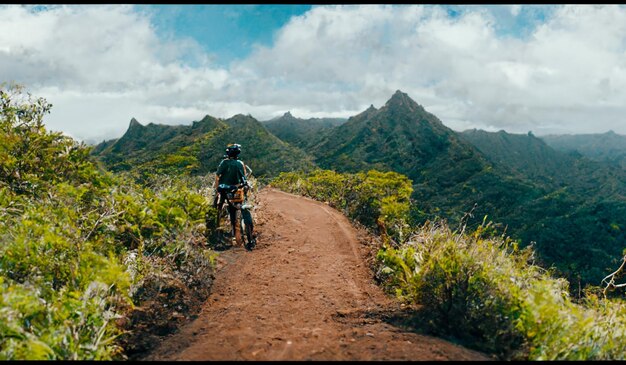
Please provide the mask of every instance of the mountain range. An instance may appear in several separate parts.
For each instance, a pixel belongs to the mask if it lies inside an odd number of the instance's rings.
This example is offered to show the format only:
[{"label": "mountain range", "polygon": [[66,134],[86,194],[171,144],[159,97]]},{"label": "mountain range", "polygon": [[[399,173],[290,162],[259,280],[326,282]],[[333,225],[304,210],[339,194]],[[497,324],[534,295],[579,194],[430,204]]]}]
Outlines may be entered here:
[{"label": "mountain range", "polygon": [[617,134],[611,131],[601,134],[554,135],[549,135],[541,137],[546,143],[556,150],[573,154],[581,155],[593,160],[607,162],[626,170],[626,136]]},{"label": "mountain range", "polygon": [[[550,144],[567,144],[556,138],[538,138],[531,133],[522,135],[478,130],[454,132],[399,89],[379,110],[373,106],[346,120],[326,118],[298,119],[289,113],[269,121],[260,122],[250,116],[238,115],[225,120],[207,116],[189,126],[142,125],[133,119],[121,139],[103,142],[93,149],[93,155],[112,171],[132,170],[147,173],[156,172],[202,174],[215,169],[227,143],[243,144],[242,159],[251,166],[257,176],[270,178],[282,171],[307,170],[318,167],[343,172],[353,172],[373,169],[403,173],[414,182],[412,221],[419,223],[439,217],[458,224],[470,211],[473,217],[467,224],[476,226],[486,216],[523,245],[534,244],[540,264],[553,267],[573,283],[600,285],[600,281],[620,260],[626,244],[626,172],[613,160],[607,162],[606,155],[590,156],[591,147],[571,151],[564,147],[554,148]],[[611,150],[611,156],[620,155]]]},{"label": "mountain range", "polygon": [[263,125],[273,134],[282,140],[300,148],[308,148],[315,144],[323,134],[329,131],[334,127],[338,126],[345,123],[346,119],[342,118],[316,118],[302,119],[294,117],[290,112],[287,112],[281,116],[268,121],[263,122]]},{"label": "mountain range", "polygon": [[136,171],[142,174],[157,173],[175,173],[205,174],[214,170],[224,156],[226,144],[237,143],[242,145],[242,160],[251,167],[256,177],[275,176],[282,171],[305,170],[313,168],[314,164],[310,156],[300,149],[281,140],[271,133],[258,121],[252,117],[239,114],[227,119],[219,119],[207,115],[201,121],[194,121],[191,125],[173,126],[150,123],[144,126],[133,118],[126,133],[119,139],[107,141],[95,146],[92,153],[111,171]]}]

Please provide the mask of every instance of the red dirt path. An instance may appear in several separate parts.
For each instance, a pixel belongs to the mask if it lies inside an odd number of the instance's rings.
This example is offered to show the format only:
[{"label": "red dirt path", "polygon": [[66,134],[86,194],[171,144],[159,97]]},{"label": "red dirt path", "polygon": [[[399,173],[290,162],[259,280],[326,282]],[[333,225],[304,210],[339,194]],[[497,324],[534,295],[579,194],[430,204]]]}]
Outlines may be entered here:
[{"label": "red dirt path", "polygon": [[341,213],[322,203],[269,188],[264,188],[258,194],[255,215],[259,235],[257,248],[249,253],[240,246],[221,253],[212,292],[197,318],[163,341],[145,360],[490,360],[488,356],[459,346],[438,338],[418,334],[395,326],[385,319],[392,313],[401,311],[396,300],[386,295],[374,282],[371,270],[366,262],[368,247],[359,240],[360,234]]}]

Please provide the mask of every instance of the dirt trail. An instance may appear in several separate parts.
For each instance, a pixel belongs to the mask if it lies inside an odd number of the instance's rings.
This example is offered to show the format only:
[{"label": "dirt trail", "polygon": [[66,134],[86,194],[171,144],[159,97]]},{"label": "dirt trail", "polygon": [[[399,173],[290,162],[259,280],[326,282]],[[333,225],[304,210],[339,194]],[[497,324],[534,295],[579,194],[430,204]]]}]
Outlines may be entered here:
[{"label": "dirt trail", "polygon": [[257,248],[250,253],[238,246],[220,254],[220,261],[211,294],[198,317],[165,340],[143,360],[490,360],[487,356],[439,339],[404,330],[385,321],[384,314],[399,310],[397,302],[385,295],[373,281],[371,272],[364,261],[364,247],[359,243],[357,232],[342,214],[324,204],[269,188],[265,188],[258,193],[255,215],[259,235]]}]

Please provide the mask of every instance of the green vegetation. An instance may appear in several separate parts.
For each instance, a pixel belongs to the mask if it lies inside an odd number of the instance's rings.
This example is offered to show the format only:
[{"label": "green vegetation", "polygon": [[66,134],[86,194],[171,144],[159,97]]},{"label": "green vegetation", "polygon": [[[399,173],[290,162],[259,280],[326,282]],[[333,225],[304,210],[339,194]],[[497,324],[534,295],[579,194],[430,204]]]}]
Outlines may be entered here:
[{"label": "green vegetation", "polygon": [[[303,145],[319,167],[343,173],[355,173],[368,170],[393,171],[407,176],[413,183],[412,201],[409,222],[413,225],[444,218],[453,225],[458,225],[468,212],[473,211],[466,223],[472,229],[477,228],[485,215],[495,221],[523,246],[533,244],[542,267],[554,267],[572,283],[572,290],[589,285],[599,285],[602,278],[618,263],[626,236],[626,230],[614,228],[626,227],[626,170],[555,151],[533,135],[512,135],[505,132],[491,133],[480,131],[455,132],[401,91],[397,91],[379,110],[372,106],[339,126],[328,128],[311,145]],[[287,124],[286,132],[292,131]]]},{"label": "green vegetation", "polygon": [[511,175],[520,180],[528,179],[545,191],[540,197],[524,201],[513,210],[501,212],[498,219],[508,224],[509,232],[524,242],[536,242],[535,249],[544,267],[553,265],[567,278],[575,289],[586,284],[599,285],[601,280],[621,256],[626,236],[619,228],[626,223],[626,170],[556,151],[540,139],[531,134],[521,135],[510,134],[503,131],[495,133],[473,130],[460,134],[475,146],[493,163],[509,169]]},{"label": "green vegetation", "polygon": [[308,174],[284,173],[272,182],[272,186],[327,202],[348,216],[384,234],[385,226],[404,227],[393,232],[388,240],[384,240],[377,255],[378,261],[377,277],[383,287],[411,307],[416,305],[419,309],[412,320],[423,331],[457,340],[470,347],[493,354],[504,360],[620,360],[625,359],[626,303],[621,299],[605,299],[599,287],[588,287],[583,298],[571,299],[567,280],[555,278],[555,274],[536,265],[535,251],[530,247],[520,248],[519,243],[498,232],[502,229],[485,219],[476,229],[466,232],[467,227],[464,223],[458,231],[452,231],[444,221],[430,221],[418,226],[408,226],[406,222],[412,183],[405,176],[391,172],[384,173],[372,170],[367,173],[343,174],[326,170],[318,170]]},{"label": "green vegetation", "polygon": [[[338,119],[298,119],[287,113],[281,117],[261,123],[250,116],[238,115],[223,120],[208,116],[190,126],[142,125],[133,120],[124,136],[118,140],[103,142],[92,153],[111,171],[133,171],[143,183],[146,176],[156,173],[187,176],[202,176],[215,170],[227,142],[243,144],[242,160],[252,167],[263,183],[283,172],[308,171],[318,168],[353,174],[371,170],[395,172],[407,176],[412,182],[411,206],[407,223],[415,225],[441,218],[456,226],[471,211],[467,224],[472,230],[481,224],[481,217],[487,215],[523,246],[533,245],[540,266],[556,268],[569,281],[574,292],[587,285],[598,285],[607,272],[617,264],[626,238],[626,170],[614,165],[588,160],[575,153],[559,153],[531,133],[524,135],[478,131],[455,132],[401,91],[397,91],[379,110],[372,106],[345,121]],[[620,158],[623,148],[623,136],[608,133],[595,138],[571,139],[583,149],[599,152],[598,158]]]},{"label": "green vegetation", "polygon": [[174,126],[151,124],[143,126],[133,118],[126,133],[118,140],[103,142],[94,148],[93,155],[112,171],[133,171],[143,181],[144,177],[156,173],[161,174],[191,176],[202,176],[215,171],[217,165],[224,155],[225,146],[229,143],[238,143],[242,145],[241,159],[253,168],[255,176],[261,179],[273,177],[284,171],[301,170],[310,170],[314,165],[311,158],[299,149],[284,142],[273,135],[259,122],[250,116],[237,115],[225,120],[207,116],[200,121],[193,122],[191,126]]},{"label": "green vegetation", "polygon": [[[137,328],[169,315],[156,299],[167,289],[169,300],[187,290],[200,299],[209,295],[215,253],[203,246],[215,227],[205,226],[217,214],[211,206],[213,174],[226,141],[244,144],[243,158],[261,177],[272,178],[272,186],[323,201],[383,236],[377,276],[383,286],[407,303],[420,306],[417,317],[429,332],[449,337],[507,360],[606,360],[625,359],[626,305],[621,298],[606,299],[595,285],[617,265],[626,239],[626,187],[624,173],[572,155],[558,154],[533,136],[516,136],[473,131],[460,137],[400,91],[379,111],[372,107],[337,127],[325,126],[316,143],[300,140],[315,158],[273,136],[254,117],[238,115],[226,120],[207,117],[189,126],[142,125],[133,119],[126,134],[118,140],[105,142],[92,149],[61,134],[46,131],[42,120],[52,107],[43,98],[35,99],[16,86],[0,87],[0,360],[126,359],[142,334]],[[153,312],[142,320],[132,314],[149,301]],[[501,221],[516,240],[504,236],[502,224],[486,223],[488,215]],[[114,173],[106,172],[90,159],[94,156]],[[337,171],[315,169],[315,163]],[[447,225],[458,223],[461,229],[454,231]],[[580,288],[570,288],[579,280]]]},{"label": "green vegetation", "polygon": [[617,167],[626,168],[626,136],[618,134],[612,131],[601,134],[556,135],[549,135],[541,137],[546,143],[556,150],[570,154],[574,156],[581,155],[593,160],[607,162]]},{"label": "green vegetation", "polygon": [[161,176],[145,176],[146,186],[137,185],[129,176],[115,175],[101,171],[89,159],[90,148],[58,133],[46,132],[42,120],[52,107],[42,98],[34,99],[17,86],[0,88],[0,359],[10,360],[63,359],[117,359],[126,357],[119,341],[134,334],[133,321],[128,318],[136,306],[143,302],[149,287],[170,285],[162,278],[163,272],[171,272],[174,279],[194,276],[190,285],[199,287],[198,293],[208,295],[203,287],[210,287],[213,253],[201,247],[206,233],[205,216],[211,212],[207,187],[213,180],[209,177],[177,179]]},{"label": "green vegetation", "polygon": [[386,287],[404,301],[421,305],[420,317],[431,333],[453,337],[475,348],[495,354],[501,359],[526,360],[623,360],[626,356],[626,303],[621,299],[605,299],[598,295],[599,289],[588,289],[585,297],[577,302],[570,299],[567,280],[559,279],[534,264],[534,252],[528,247],[522,250],[510,239],[492,234],[490,224],[484,224],[472,233],[453,232],[444,224],[428,223],[416,229],[411,238],[400,247],[385,247],[377,254],[382,264],[381,275]]},{"label": "green vegetation", "polygon": [[272,181],[271,185],[282,190],[310,197],[317,200],[328,202],[330,206],[343,211],[345,215],[368,227],[379,229],[380,234],[388,235],[393,239],[400,242],[404,239],[406,233],[410,202],[409,201],[412,190],[410,181],[406,176],[393,172],[382,172],[371,170],[366,173],[362,172],[354,174],[340,174],[332,171],[319,169],[306,174],[292,172],[282,173]]},{"label": "green vegetation", "polygon": [[325,133],[329,131],[334,127],[338,126],[345,123],[346,119],[336,118],[316,118],[302,119],[294,117],[289,111],[282,116],[262,123],[267,129],[267,130],[280,139],[292,145],[303,149],[317,144]]}]

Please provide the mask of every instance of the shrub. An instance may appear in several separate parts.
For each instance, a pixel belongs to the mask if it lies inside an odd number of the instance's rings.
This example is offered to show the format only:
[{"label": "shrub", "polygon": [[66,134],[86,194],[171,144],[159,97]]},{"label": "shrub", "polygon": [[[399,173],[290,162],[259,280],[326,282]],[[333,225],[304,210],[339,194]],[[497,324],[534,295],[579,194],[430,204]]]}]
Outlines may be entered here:
[{"label": "shrub", "polygon": [[318,169],[307,174],[291,172],[281,174],[271,182],[272,186],[290,192],[307,196],[320,201],[327,202],[332,206],[343,211],[347,216],[371,228],[380,229],[397,241],[402,241],[406,235],[409,210],[409,201],[412,191],[411,182],[406,176],[393,172],[380,172],[372,169],[366,173],[343,174],[332,171]]},{"label": "shrub", "polygon": [[407,243],[396,248],[385,247],[379,251],[378,257],[381,264],[380,277],[387,289],[394,292],[401,300],[422,305],[420,317],[425,320],[430,331],[439,334],[453,336],[478,349],[496,354],[503,359],[526,360],[603,360],[625,359],[626,337],[620,336],[626,328],[625,306],[623,302],[600,299],[590,291],[584,303],[577,304],[570,299],[566,280],[554,278],[548,272],[533,264],[534,254],[531,248],[519,250],[516,243],[507,238],[485,235],[488,225],[482,225],[475,232],[467,234],[450,231],[445,223],[427,223],[415,231]]},{"label": "shrub", "polygon": [[214,258],[212,251],[203,248],[205,215],[210,213],[208,181],[210,177],[187,180],[151,175],[152,187],[138,185],[131,176],[114,175],[100,170],[89,158],[89,148],[57,133],[46,132],[42,119],[51,107],[44,99],[35,99],[23,93],[21,87],[14,86],[5,90],[0,88],[0,358],[10,360],[33,359],[96,359],[100,360],[124,358],[124,350],[117,339],[128,330],[123,320],[143,298],[137,294],[146,281],[164,268],[172,268],[175,275],[189,277],[195,274],[208,286]]}]

